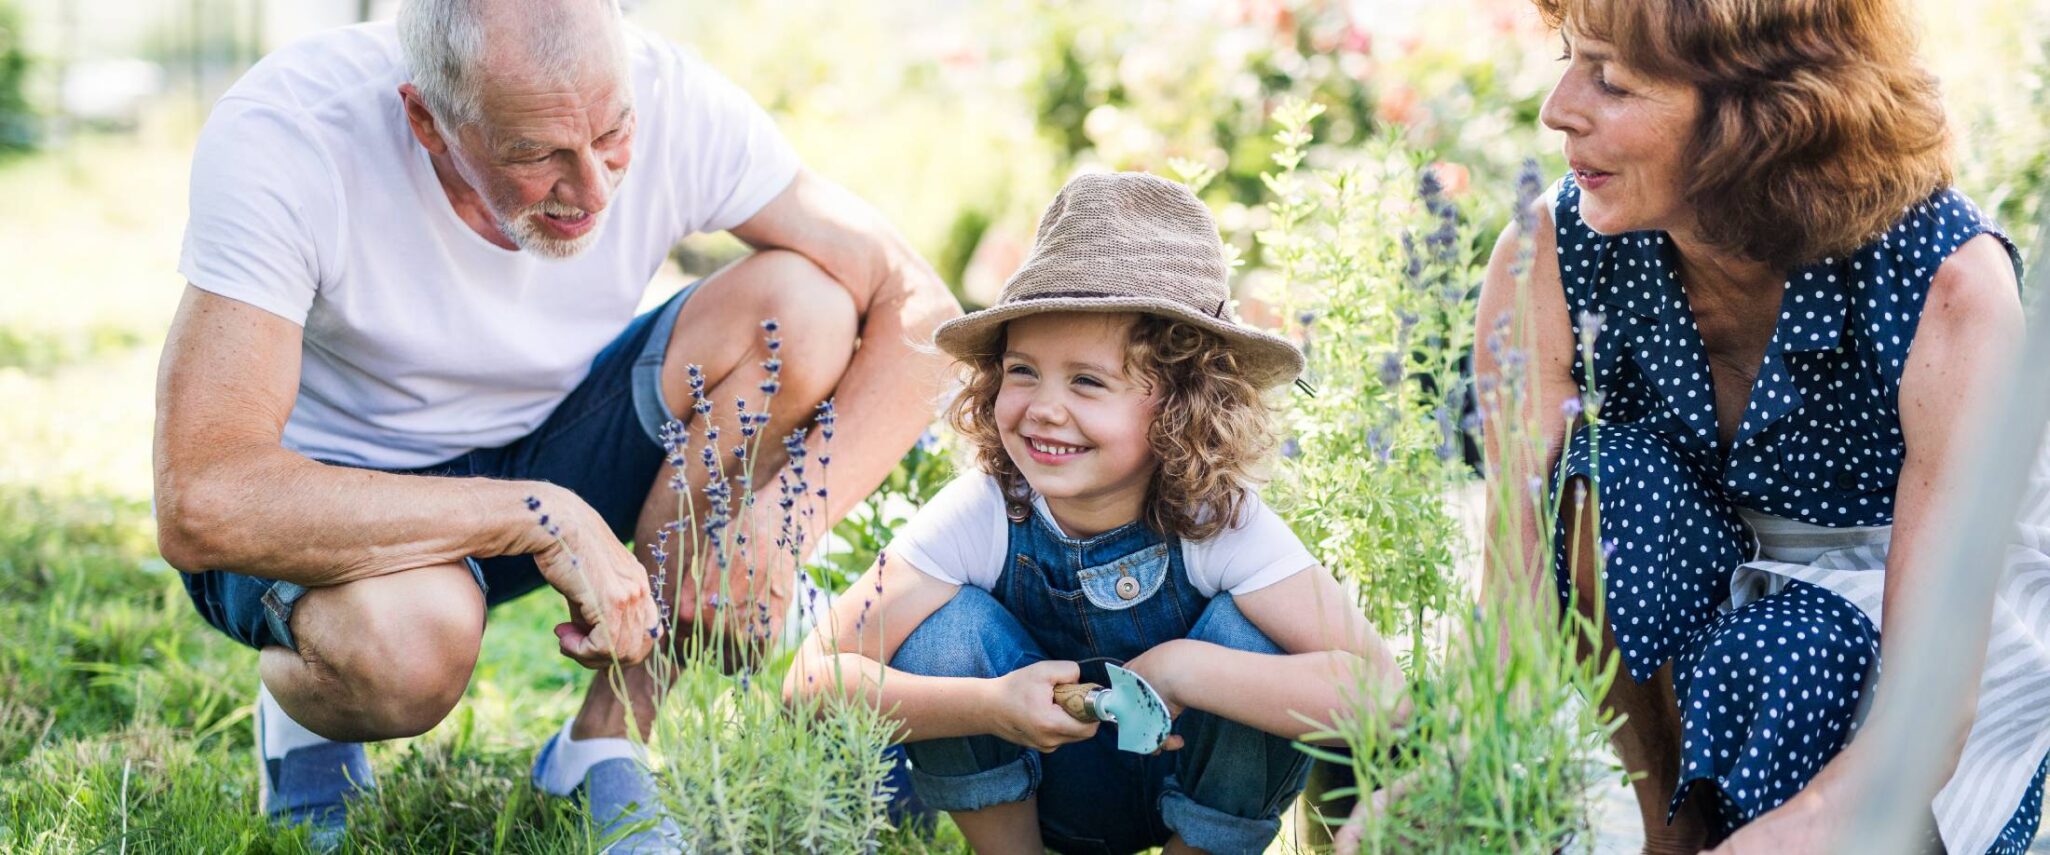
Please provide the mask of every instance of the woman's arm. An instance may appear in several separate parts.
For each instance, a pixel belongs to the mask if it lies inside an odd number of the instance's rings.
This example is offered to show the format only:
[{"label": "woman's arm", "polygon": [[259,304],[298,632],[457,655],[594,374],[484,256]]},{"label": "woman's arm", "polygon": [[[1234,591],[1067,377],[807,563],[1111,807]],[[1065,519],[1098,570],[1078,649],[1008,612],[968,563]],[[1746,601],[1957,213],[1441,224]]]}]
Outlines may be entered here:
[{"label": "woman's arm", "polygon": [[[893,567],[880,560],[842,595],[804,642],[783,686],[787,703],[829,697],[872,704],[899,723],[893,739],[900,742],[989,734],[1044,752],[1094,735],[1097,725],[1075,721],[1054,702],[1052,685],[1077,681],[1080,667],[1072,662],[1043,661],[993,679],[924,676],[886,666],[909,634],[953,598],[959,587],[900,562]],[[958,643],[978,646],[984,639],[962,638]]]},{"label": "woman's arm", "polygon": [[[1573,372],[1575,340],[1560,276],[1551,206],[1557,188],[1533,201],[1524,219],[1534,225],[1527,236],[1514,220],[1504,229],[1492,253],[1477,305],[1474,368],[1483,423],[1483,444],[1489,480],[1483,562],[1483,592],[1486,604],[1519,604],[1532,615],[1553,613],[1552,566],[1539,551],[1539,503],[1549,494],[1523,485],[1547,482],[1565,443],[1567,426],[1561,408],[1579,393]],[[1511,352],[1520,354],[1521,378],[1504,377]],[[1528,240],[1528,270],[1519,278],[1516,261]],[[1516,396],[1507,395],[1505,388],[1521,384]],[[1504,531],[1514,533],[1508,542],[1497,536]]]},{"label": "woman's arm", "polygon": [[[1882,626],[1901,627],[1915,622],[1909,615],[1937,600],[1930,592],[1954,572],[1991,572],[1992,568],[1941,568],[1921,564],[1941,534],[1936,529],[1947,502],[1971,485],[1954,483],[1962,454],[1985,419],[1993,387],[2019,349],[2024,317],[2012,265],[1998,239],[1983,235],[1968,242],[1945,261],[1936,274],[1911,346],[1899,391],[1899,409],[1906,456],[1896,490],[1894,519],[1883,593]],[[1833,829],[1845,820],[1870,762],[1865,757],[1890,747],[1853,740],[1794,799],[1739,832],[1720,852],[1781,851],[1789,837],[1806,831],[1818,841],[1835,838]],[[1976,704],[1977,680],[1960,696],[1937,700],[1882,680],[1874,694],[1874,715],[1888,703],[1948,703],[1951,723],[1938,737],[1946,740],[1943,771],[1947,779],[1968,736]],[[1892,661],[1909,639],[1882,632],[1881,661]],[[1954,665],[1976,674],[1985,668],[1983,647]],[[1951,616],[1956,621],[1990,622],[1990,605],[1972,614]]]},{"label": "woman's arm", "polygon": [[1262,589],[1233,598],[1241,613],[1286,653],[1278,655],[1243,651],[1192,639],[1177,639],[1158,645],[1127,664],[1150,682],[1176,712],[1181,707],[1196,708],[1274,735],[1295,739],[1327,727],[1337,715],[1368,705],[1398,723],[1410,713],[1402,673],[1393,656],[1330,571],[1313,566]]}]

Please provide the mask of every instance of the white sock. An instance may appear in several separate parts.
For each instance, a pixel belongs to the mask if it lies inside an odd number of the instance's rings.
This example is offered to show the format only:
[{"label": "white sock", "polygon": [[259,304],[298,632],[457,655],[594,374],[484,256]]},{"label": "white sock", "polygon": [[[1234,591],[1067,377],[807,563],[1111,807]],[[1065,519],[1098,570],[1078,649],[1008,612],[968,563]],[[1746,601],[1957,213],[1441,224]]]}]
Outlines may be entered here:
[{"label": "white sock", "polygon": [[331,741],[314,733],[292,719],[279,705],[268,689],[260,684],[256,715],[261,717],[261,725],[258,729],[264,741],[260,751],[266,759],[281,759],[290,751]]},{"label": "white sock", "polygon": [[547,765],[540,770],[540,786],[544,791],[557,796],[567,797],[582,783],[590,768],[597,763],[614,758],[625,757],[643,761],[643,750],[629,739],[600,737],[578,740],[571,738],[572,719],[561,730]]}]

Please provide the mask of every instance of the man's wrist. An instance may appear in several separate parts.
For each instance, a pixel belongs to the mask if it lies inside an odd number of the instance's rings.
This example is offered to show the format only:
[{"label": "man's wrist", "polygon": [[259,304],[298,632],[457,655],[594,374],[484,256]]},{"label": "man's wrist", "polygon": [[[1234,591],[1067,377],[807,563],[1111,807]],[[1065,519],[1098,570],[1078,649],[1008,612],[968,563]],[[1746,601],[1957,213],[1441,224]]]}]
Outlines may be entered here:
[{"label": "man's wrist", "polygon": [[477,529],[487,533],[488,547],[475,553],[478,557],[531,554],[543,550],[560,536],[549,532],[553,527],[558,533],[580,499],[566,489],[548,482],[474,479],[472,497],[480,523]]}]

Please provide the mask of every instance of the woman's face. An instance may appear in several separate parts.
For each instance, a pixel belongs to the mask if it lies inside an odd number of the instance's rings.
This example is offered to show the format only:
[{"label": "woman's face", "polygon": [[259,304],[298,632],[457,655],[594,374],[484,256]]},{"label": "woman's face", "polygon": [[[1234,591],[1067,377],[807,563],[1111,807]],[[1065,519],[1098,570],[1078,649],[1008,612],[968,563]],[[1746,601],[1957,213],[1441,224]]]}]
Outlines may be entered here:
[{"label": "woman's face", "polygon": [[1567,65],[1558,83],[1545,101],[1539,118],[1546,126],[1565,133],[1564,153],[1582,191],[1580,216],[1594,230],[1607,235],[1640,230],[1682,231],[1690,229],[1694,219],[1681,200],[1681,191],[1690,176],[1682,156],[1699,120],[1700,96],[1690,85],[1654,79],[1621,65],[1611,44],[1575,34],[1569,29],[1561,32],[1567,46]]}]

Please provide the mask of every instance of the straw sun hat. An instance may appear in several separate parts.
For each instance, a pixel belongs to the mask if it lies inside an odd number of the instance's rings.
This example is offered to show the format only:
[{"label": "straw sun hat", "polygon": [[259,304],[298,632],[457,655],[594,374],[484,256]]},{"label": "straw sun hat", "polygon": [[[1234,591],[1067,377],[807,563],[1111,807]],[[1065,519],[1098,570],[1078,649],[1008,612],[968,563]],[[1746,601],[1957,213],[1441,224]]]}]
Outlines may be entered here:
[{"label": "straw sun hat", "polygon": [[1208,208],[1182,185],[1146,173],[1123,173],[1078,175],[1061,190],[1043,214],[1029,257],[1006,283],[996,305],[943,324],[935,333],[935,344],[958,360],[986,350],[1006,322],[1045,312],[1139,312],[1183,320],[1221,336],[1237,356],[1248,380],[1262,390],[1296,379],[1305,364],[1301,353],[1287,340],[1239,323],[1232,309],[1222,245]]}]

